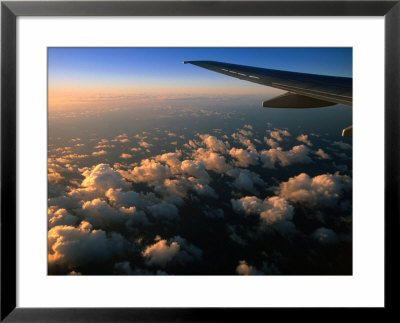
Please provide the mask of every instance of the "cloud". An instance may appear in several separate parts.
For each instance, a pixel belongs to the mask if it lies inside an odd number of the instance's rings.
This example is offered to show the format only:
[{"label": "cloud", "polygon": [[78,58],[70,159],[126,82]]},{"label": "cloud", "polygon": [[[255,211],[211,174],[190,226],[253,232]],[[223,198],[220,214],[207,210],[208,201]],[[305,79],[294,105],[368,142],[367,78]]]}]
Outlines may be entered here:
[{"label": "cloud", "polygon": [[124,134],[121,134],[115,137],[112,141],[114,142],[118,142],[118,141],[122,143],[130,142],[130,140],[126,137],[128,137],[126,133],[122,133]]},{"label": "cloud", "polygon": [[130,264],[129,261],[125,261],[123,262],[119,262],[114,264],[114,273],[118,275],[134,275],[135,273]]},{"label": "cloud", "polygon": [[351,189],[351,177],[344,175],[339,175],[338,173],[332,174],[325,174],[312,177],[304,173],[302,173],[297,176],[291,178],[286,182],[281,183],[279,188],[280,196],[292,202],[305,204],[310,207],[321,206],[327,206],[332,207],[336,206],[339,199],[341,198],[343,191]]},{"label": "cloud", "polygon": [[142,182],[157,183],[164,180],[165,178],[169,177],[171,173],[169,167],[161,164],[152,159],[145,159],[141,161],[140,166],[135,167],[129,171],[120,171],[125,178],[137,183]]},{"label": "cloud", "polygon": [[243,167],[247,167],[250,165],[256,165],[258,162],[258,155],[257,153],[253,151],[249,151],[242,149],[232,148],[229,152],[230,156],[238,160],[234,163],[236,166]]},{"label": "cloud", "polygon": [[240,262],[239,260],[239,264],[236,268],[236,273],[239,275],[262,275],[262,272],[260,272],[253,267],[254,266],[249,266],[245,260],[241,260]]},{"label": "cloud", "polygon": [[330,145],[336,146],[342,149],[352,149],[352,146],[349,144],[343,142],[335,141]]},{"label": "cloud", "polygon": [[213,207],[214,206],[205,205],[203,210],[202,211],[203,214],[208,217],[213,218],[223,218],[224,216],[224,212],[222,209]]},{"label": "cloud", "polygon": [[162,201],[162,202],[148,207],[149,212],[156,218],[159,219],[166,219],[170,220],[178,217],[179,213],[178,212],[178,208],[173,204],[169,203],[165,201]]},{"label": "cloud", "polygon": [[54,206],[50,206],[48,209],[48,222],[49,228],[60,225],[70,225],[74,226],[77,223],[78,219],[77,217],[70,214],[66,209],[62,208],[56,209],[58,208]]},{"label": "cloud", "polygon": [[193,157],[194,159],[202,162],[205,166],[207,170],[211,170],[217,173],[224,173],[230,169],[231,167],[230,165],[226,163],[226,161],[225,157],[215,152],[210,151],[203,148],[198,148],[197,150],[193,152]]},{"label": "cloud", "polygon": [[90,201],[84,202],[81,209],[76,211],[88,221],[96,227],[107,228],[113,225],[118,224],[123,224],[127,220],[127,216],[124,214],[119,212],[108,204],[106,201],[97,198]]},{"label": "cloud", "polygon": [[224,142],[223,142],[215,137],[207,134],[202,135],[201,133],[199,136],[208,149],[214,152],[226,153],[227,151],[227,147]]},{"label": "cloud", "polygon": [[240,143],[244,146],[245,146],[247,150],[254,152],[256,152],[256,148],[249,138],[246,137],[253,135],[251,131],[241,130],[237,132],[232,134],[232,138]]},{"label": "cloud", "polygon": [[150,147],[153,145],[144,141],[140,141],[142,142],[139,142],[139,146],[146,149],[150,148]]},{"label": "cloud", "polygon": [[321,243],[322,244],[334,244],[338,242],[339,240],[336,234],[333,230],[323,227],[316,229],[312,234],[312,238]]},{"label": "cloud", "polygon": [[114,226],[124,224],[127,228],[131,228],[134,224],[141,223],[143,224],[148,223],[148,219],[144,211],[137,209],[142,208],[150,201],[145,201],[140,198],[139,194],[133,191],[124,192],[119,189],[110,189],[106,191],[105,195],[108,199],[110,203],[102,199],[98,198],[89,201],[83,202],[81,209],[77,209],[76,212],[90,222],[96,227],[105,228],[116,227]]},{"label": "cloud", "polygon": [[[210,187],[207,180],[190,177],[179,176],[173,179],[168,179],[164,180],[163,184],[156,187],[154,191],[164,196],[164,198],[171,200],[177,197],[180,198],[187,198],[189,191],[197,193],[199,195],[212,197],[216,198],[217,196],[213,188]],[[182,204],[184,201],[179,201],[181,202],[177,204]]]},{"label": "cloud", "polygon": [[320,148],[314,153],[317,155],[322,159],[330,159],[330,156],[326,153]]},{"label": "cloud", "polygon": [[272,148],[277,148],[279,145],[279,143],[270,138],[266,137],[264,137],[264,141]]},{"label": "cloud", "polygon": [[48,181],[51,183],[55,184],[59,182],[63,179],[65,178],[59,173],[55,171],[50,171],[50,168],[49,170],[48,177]]},{"label": "cloud", "polygon": [[306,144],[309,146],[312,146],[312,142],[311,144],[310,140],[308,140],[308,135],[302,134],[300,135],[296,138],[297,140]]},{"label": "cloud", "polygon": [[[113,148],[116,146],[113,144],[99,144],[93,147],[96,149],[109,148]],[[93,153],[92,154],[93,156]]]},{"label": "cloud", "polygon": [[255,196],[247,196],[237,200],[231,199],[232,208],[236,212],[248,215],[258,215],[261,221],[261,223],[267,227],[273,225],[282,232],[287,231],[291,231],[293,227],[292,223],[289,223],[293,217],[294,209],[284,198],[276,196],[270,197],[263,200],[260,199]]},{"label": "cloud", "polygon": [[74,160],[78,159],[82,159],[88,157],[88,155],[84,154],[80,154],[70,153],[72,154],[67,154],[55,159],[58,162],[64,164],[70,163]]},{"label": "cloud", "polygon": [[98,151],[92,152],[92,155],[95,156],[102,156],[107,154],[107,151],[103,150]]},{"label": "cloud", "polygon": [[281,274],[278,268],[273,264],[268,264],[267,262],[263,262],[262,265],[261,270],[259,270],[253,266],[247,264],[246,260],[241,260],[236,268],[236,273],[239,275],[266,275],[264,274],[272,275]]},{"label": "cloud", "polygon": [[48,198],[48,206],[51,207],[61,208],[70,209],[79,208],[80,206],[80,198],[78,198],[74,196],[70,196],[60,195],[61,196],[57,196]]},{"label": "cloud", "polygon": [[218,198],[218,196],[214,189],[208,185],[206,180],[198,179],[197,179],[193,177],[189,177],[188,180],[190,184],[190,188],[198,194],[203,196],[207,196],[215,198]]},{"label": "cloud", "polygon": [[63,265],[69,268],[69,271],[78,268],[89,263],[102,263],[108,261],[113,257],[122,254],[129,244],[120,234],[113,232],[106,234],[106,232],[101,230],[93,230],[90,222],[82,221],[78,227],[64,225],[51,228],[48,232],[48,244],[49,248],[48,259],[50,265],[55,264]]},{"label": "cloud", "polygon": [[124,159],[128,159],[132,157],[132,155],[131,154],[123,153],[119,156]]},{"label": "cloud", "polygon": [[[106,164],[99,164],[89,168],[79,169],[82,174],[85,178],[82,182],[79,187],[75,188],[73,187],[69,187],[69,192],[66,193],[65,201],[59,201],[64,204],[58,204],[55,200],[52,205],[58,205],[62,207],[67,202],[70,204],[81,200],[86,201],[104,197],[106,191],[111,188],[115,189],[120,188],[124,189],[129,188],[130,184],[122,178],[121,174],[108,165]],[[56,197],[60,200],[63,197]]]},{"label": "cloud", "polygon": [[281,166],[287,166],[291,165],[295,163],[309,163],[313,160],[309,157],[310,149],[303,145],[297,145],[299,146],[294,146],[291,150],[287,151],[282,150],[280,147],[276,148],[272,148],[268,150],[264,150],[260,152],[260,158],[263,164],[263,167],[270,168],[275,168],[275,164],[279,164]]},{"label": "cloud", "polygon": [[286,130],[276,129],[272,131],[270,129],[268,132],[270,137],[274,139],[279,142],[283,140],[282,136],[285,137],[291,136],[291,134]]},{"label": "cloud", "polygon": [[123,262],[119,262],[114,265],[114,274],[121,275],[168,275],[165,271],[161,270],[152,271],[147,269],[138,268],[132,269],[131,265],[128,260]]},{"label": "cloud", "polygon": [[341,164],[337,164],[334,162],[332,162],[333,167],[334,167],[340,171],[345,172],[349,171],[348,170],[348,169],[347,165]]},{"label": "cloud", "polygon": [[110,188],[110,189],[106,191],[105,195],[109,200],[110,202],[115,204],[119,206],[123,206],[128,208],[132,206],[144,207],[144,202],[138,193],[133,191],[123,191],[120,189],[116,189]]},{"label": "cloud", "polygon": [[137,152],[142,150],[142,148],[135,147],[130,149],[132,152]]},{"label": "cloud", "polygon": [[254,185],[258,185],[262,187],[264,184],[263,180],[262,180],[258,174],[248,171],[250,170],[237,169],[233,169],[228,172],[228,175],[235,177],[235,179],[233,183],[234,187],[235,187],[240,190],[244,190],[250,192],[254,194],[258,194],[258,192],[255,188]]},{"label": "cloud", "polygon": [[73,270],[74,271],[69,272],[68,275],[78,275],[79,276],[83,274],[79,272],[77,272]]},{"label": "cloud", "polygon": [[156,156],[155,159],[157,162],[161,162],[159,161],[166,163],[166,165],[168,165],[170,169],[172,174],[176,174],[181,172],[181,161],[179,160],[180,154],[176,152],[170,152],[172,153],[167,153],[160,155]]},{"label": "cloud", "polygon": [[179,236],[175,236],[175,237],[168,240],[162,239],[157,239],[158,241],[154,244],[147,247],[142,253],[147,265],[152,266],[156,266],[165,267],[171,263],[176,264],[182,265],[189,262],[200,260],[202,256],[202,252],[200,249],[189,243],[183,238]]},{"label": "cloud", "polygon": [[206,170],[204,163],[200,161],[192,160],[184,160],[181,164],[181,168],[182,172],[191,176],[193,176],[200,179],[204,179],[208,181],[210,180],[210,177]]},{"label": "cloud", "polygon": [[111,167],[107,164],[99,164],[89,169],[85,169],[82,174],[86,178],[82,181],[81,185],[86,188],[99,191],[104,192],[111,188],[123,188],[128,187],[128,183],[123,179],[120,173],[116,171]]}]

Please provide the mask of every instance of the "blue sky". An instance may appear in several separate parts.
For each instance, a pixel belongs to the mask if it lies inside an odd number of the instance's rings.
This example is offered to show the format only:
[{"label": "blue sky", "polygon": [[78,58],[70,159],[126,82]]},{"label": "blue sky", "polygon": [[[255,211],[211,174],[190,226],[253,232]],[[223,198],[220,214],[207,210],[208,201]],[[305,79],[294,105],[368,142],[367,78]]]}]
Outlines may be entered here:
[{"label": "blue sky", "polygon": [[352,77],[352,48],[346,48],[49,48],[49,72],[50,82],[92,82],[97,83],[113,81],[119,83],[141,80],[145,81],[154,80],[161,82],[175,81],[180,82],[195,81],[224,82],[228,81],[226,77],[190,66],[181,64],[185,60],[212,60],[268,68],[311,73]]}]

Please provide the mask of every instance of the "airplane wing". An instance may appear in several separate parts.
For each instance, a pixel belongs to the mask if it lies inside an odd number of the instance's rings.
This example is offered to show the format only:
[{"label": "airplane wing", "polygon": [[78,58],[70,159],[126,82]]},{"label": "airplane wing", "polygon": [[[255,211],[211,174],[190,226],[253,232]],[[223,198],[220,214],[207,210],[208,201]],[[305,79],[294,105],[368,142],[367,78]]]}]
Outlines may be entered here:
[{"label": "airplane wing", "polygon": [[[263,102],[261,106],[272,108],[313,108],[329,106],[337,104],[341,104],[352,107],[352,78],[320,75],[269,69],[233,64],[211,61],[185,61],[184,64],[191,64],[223,74],[240,79],[288,91],[284,94]],[[348,127],[342,133],[343,136],[352,136],[352,128]]]}]

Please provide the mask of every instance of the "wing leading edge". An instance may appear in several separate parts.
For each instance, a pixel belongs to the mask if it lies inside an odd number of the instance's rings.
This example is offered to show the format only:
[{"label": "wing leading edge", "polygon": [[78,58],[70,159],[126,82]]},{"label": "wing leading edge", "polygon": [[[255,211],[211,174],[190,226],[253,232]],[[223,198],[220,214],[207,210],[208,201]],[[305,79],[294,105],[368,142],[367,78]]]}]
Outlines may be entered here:
[{"label": "wing leading edge", "polygon": [[[341,104],[352,107],[352,78],[341,77],[320,75],[285,71],[261,68],[241,65],[210,61],[185,61],[184,64],[191,64],[216,72],[240,79],[263,85],[272,87],[287,91],[285,94],[263,102],[261,106],[272,108],[313,108],[329,106],[337,104]],[[343,131],[343,136],[351,136],[353,131]]]}]

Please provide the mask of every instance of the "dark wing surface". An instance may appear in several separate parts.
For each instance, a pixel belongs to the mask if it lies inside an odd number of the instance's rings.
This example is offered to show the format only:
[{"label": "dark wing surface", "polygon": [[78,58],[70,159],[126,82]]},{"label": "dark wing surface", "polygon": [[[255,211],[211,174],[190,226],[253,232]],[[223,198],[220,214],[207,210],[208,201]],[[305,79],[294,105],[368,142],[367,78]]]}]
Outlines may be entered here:
[{"label": "dark wing surface", "polygon": [[284,95],[263,102],[263,107],[282,108],[310,108],[327,106],[337,104],[342,104],[348,106],[352,106],[352,78],[341,77],[320,75],[268,69],[241,65],[210,61],[185,61],[184,64],[191,64],[223,74],[240,79],[276,88],[287,91]]}]

